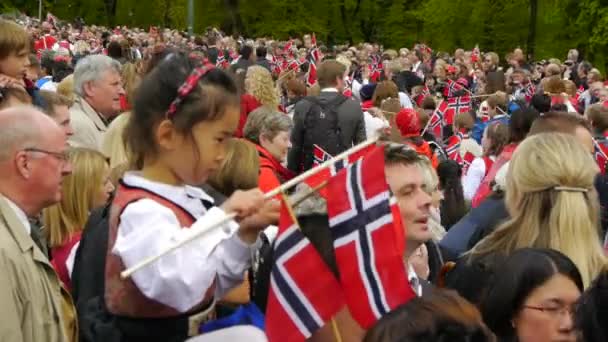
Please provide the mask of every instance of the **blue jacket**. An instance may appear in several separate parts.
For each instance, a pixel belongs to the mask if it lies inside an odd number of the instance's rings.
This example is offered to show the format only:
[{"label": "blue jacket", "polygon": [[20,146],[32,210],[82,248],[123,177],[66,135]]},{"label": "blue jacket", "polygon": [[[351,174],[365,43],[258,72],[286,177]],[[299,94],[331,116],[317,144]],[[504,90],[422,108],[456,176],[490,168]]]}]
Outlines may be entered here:
[{"label": "blue jacket", "polygon": [[475,140],[480,144],[482,139],[483,133],[486,127],[491,124],[496,122],[500,122],[504,123],[508,125],[509,123],[509,117],[505,115],[501,115],[492,119],[487,122],[484,123],[481,119],[477,119],[477,120],[472,130],[471,136]]}]

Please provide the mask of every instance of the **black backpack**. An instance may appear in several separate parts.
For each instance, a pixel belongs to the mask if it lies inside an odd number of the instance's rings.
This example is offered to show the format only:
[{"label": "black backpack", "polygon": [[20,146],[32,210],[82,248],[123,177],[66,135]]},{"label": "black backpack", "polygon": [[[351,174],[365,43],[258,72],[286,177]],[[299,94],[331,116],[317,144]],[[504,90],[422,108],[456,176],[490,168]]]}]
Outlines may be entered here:
[{"label": "black backpack", "polygon": [[317,97],[306,97],[302,99],[312,103],[304,118],[304,124],[305,132],[302,146],[303,160],[303,171],[307,170],[311,168],[314,160],[313,145],[317,145],[333,156],[343,152],[346,148],[342,142],[341,135],[341,131],[338,118],[338,108],[349,98],[339,93],[337,96],[326,103],[321,103]]}]

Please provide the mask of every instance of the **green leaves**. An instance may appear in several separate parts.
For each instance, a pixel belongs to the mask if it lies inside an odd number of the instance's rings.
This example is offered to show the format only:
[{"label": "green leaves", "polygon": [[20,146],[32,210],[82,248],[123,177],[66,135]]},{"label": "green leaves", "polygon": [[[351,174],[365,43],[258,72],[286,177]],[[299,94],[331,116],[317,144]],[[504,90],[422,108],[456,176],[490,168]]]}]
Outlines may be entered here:
[{"label": "green leaves", "polygon": [[[530,20],[530,0],[494,1],[490,0],[308,0],[195,0],[195,32],[202,32],[207,26],[216,26],[230,33],[236,31],[249,37],[272,36],[283,40],[315,31],[319,40],[331,44],[349,42],[376,41],[388,48],[412,47],[415,42],[425,42],[440,51],[453,51],[458,47],[469,49],[478,43],[482,51],[495,51],[504,59],[505,54],[518,46],[526,49]],[[556,57],[564,60],[568,48],[578,48],[585,57],[602,64],[608,54],[608,2],[604,0],[537,0],[538,6],[535,41],[537,59]],[[70,19],[80,15],[90,24],[108,25],[113,23],[147,27],[153,25],[186,29],[187,0],[44,0],[43,17],[49,10],[61,18]],[[3,12],[15,8],[37,17],[37,0],[7,0],[0,5]]]}]

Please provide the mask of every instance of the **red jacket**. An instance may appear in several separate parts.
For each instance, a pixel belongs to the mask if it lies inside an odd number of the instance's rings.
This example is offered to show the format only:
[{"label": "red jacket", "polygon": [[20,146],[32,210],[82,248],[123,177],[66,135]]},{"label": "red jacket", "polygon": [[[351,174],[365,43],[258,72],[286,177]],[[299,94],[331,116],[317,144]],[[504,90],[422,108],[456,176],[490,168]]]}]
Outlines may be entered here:
[{"label": "red jacket", "polygon": [[52,258],[51,263],[57,274],[59,278],[62,282],[67,290],[71,291],[71,282],[69,273],[67,267],[66,262],[73,248],[76,244],[80,242],[82,231],[80,231],[72,235],[69,240],[62,245],[51,249],[51,256]]},{"label": "red jacket", "polygon": [[295,173],[285,167],[279,162],[265,149],[259,145],[255,144],[256,148],[260,157],[260,170],[258,182],[258,187],[265,193],[275,189],[283,183],[289,180],[295,176]]},{"label": "red jacket", "polygon": [[249,114],[253,111],[261,106],[261,104],[253,95],[247,94],[243,94],[241,97],[241,111],[240,115],[239,124],[235,133],[235,136],[239,138],[243,136],[243,129],[246,123]]}]

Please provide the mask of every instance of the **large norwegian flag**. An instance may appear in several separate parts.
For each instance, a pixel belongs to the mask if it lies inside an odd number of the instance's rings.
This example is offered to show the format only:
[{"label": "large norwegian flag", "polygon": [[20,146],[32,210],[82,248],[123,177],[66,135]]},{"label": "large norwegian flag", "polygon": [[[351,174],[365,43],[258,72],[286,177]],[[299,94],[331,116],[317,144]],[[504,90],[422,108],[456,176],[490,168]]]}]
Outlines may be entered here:
[{"label": "large norwegian flag", "polygon": [[384,172],[384,155],[382,147],[377,147],[363,158],[341,171],[329,181],[328,188],[332,196],[327,199],[329,222],[342,287],[351,316],[366,330],[384,315],[415,296],[413,291],[407,280],[401,247],[396,242],[398,236],[396,231],[404,228],[393,226],[400,221],[394,220],[389,200],[390,194]]},{"label": "large norwegian flag", "polygon": [[471,98],[468,96],[463,96],[459,97],[455,97],[447,99],[447,107],[444,113],[444,120],[446,125],[452,125],[454,122],[456,116],[461,113],[465,113],[470,111],[471,105]]},{"label": "large norwegian flag", "polygon": [[[328,181],[331,177],[335,176],[338,172],[366,155],[370,152],[374,150],[375,146],[373,144],[347,156],[349,157],[345,160],[341,160],[336,162],[329,167],[322,170],[305,179],[304,182],[312,188],[315,188],[323,183]],[[334,157],[315,144],[314,143],[313,148],[314,157],[313,166],[317,166]],[[328,191],[326,186],[317,191],[320,196],[327,198],[328,196]]]},{"label": "large norwegian flag", "polygon": [[266,333],[270,341],[303,341],[323,326],[344,306],[344,299],[340,285],[337,279],[311,243],[302,233],[289,208],[283,203],[280,218],[278,235],[275,243],[274,252],[275,263],[271,272],[270,287],[266,315]]},{"label": "large norwegian flag", "polygon": [[531,102],[532,98],[536,93],[536,88],[534,84],[530,81],[529,81],[524,85],[523,92],[524,96],[527,103],[529,103]]},{"label": "large norwegian flag", "polygon": [[456,92],[460,90],[465,89],[464,86],[450,79],[446,79],[446,86],[444,87],[443,94],[448,99],[452,97],[456,96]]}]

